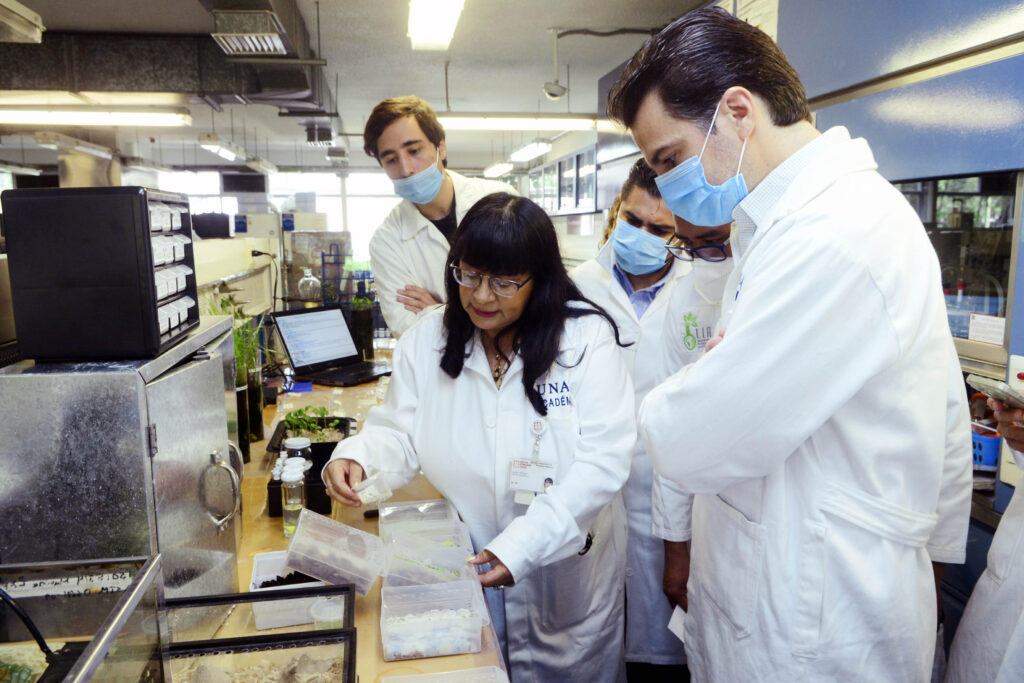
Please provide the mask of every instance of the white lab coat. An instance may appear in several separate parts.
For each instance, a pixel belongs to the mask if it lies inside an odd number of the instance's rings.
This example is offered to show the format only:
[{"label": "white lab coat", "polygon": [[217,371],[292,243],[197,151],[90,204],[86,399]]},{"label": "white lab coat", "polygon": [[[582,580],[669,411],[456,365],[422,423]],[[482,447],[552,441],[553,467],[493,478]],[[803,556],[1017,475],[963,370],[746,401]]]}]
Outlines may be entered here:
[{"label": "white lab coat", "polygon": [[[672,611],[661,589],[664,564],[664,550],[660,539],[653,536],[651,529],[651,509],[652,469],[641,442],[638,438],[633,446],[630,474],[623,491],[628,523],[626,574],[626,661],[665,665],[685,663],[685,653],[681,642],[666,629]],[[669,301],[685,302],[672,296],[678,286],[692,291],[691,264],[673,259],[666,280],[641,318],[637,316],[627,294],[611,270],[615,262],[613,246],[608,241],[596,257],[575,268],[571,275],[584,295],[605,309],[617,323],[622,342],[631,344],[621,350],[632,378],[637,406],[648,391],[667,376],[663,347],[665,329],[669,319],[683,318],[683,312],[669,307]]]},{"label": "white lab coat", "polygon": [[936,257],[919,220],[903,197],[878,175],[868,145],[836,127],[815,140],[782,167],[794,177],[780,189],[766,178],[736,211],[756,218],[757,231],[749,245],[733,245],[738,261],[726,287],[722,325],[727,331],[721,345],[649,393],[640,411],[640,429],[656,470],[696,496],[685,638],[689,667],[696,681],[823,681],[827,680],[928,681],[935,642],[936,606],[931,561],[963,562],[971,491],[970,436],[962,378],[947,322]]},{"label": "white lab coat", "polygon": [[[450,244],[443,234],[408,200],[402,200],[391,212],[374,232],[369,245],[370,257],[382,313],[393,335],[397,338],[418,320],[418,315],[407,310],[397,300],[397,290],[408,285],[414,285],[424,288],[437,300],[443,303],[446,299],[444,266],[449,252]],[[457,223],[479,199],[496,192],[518,194],[512,187],[502,182],[486,179],[468,178],[448,169],[454,188]],[[419,315],[427,313],[435,307],[427,307]]]},{"label": "white lab coat", "polygon": [[[620,491],[629,473],[628,452],[636,438],[633,395],[630,379],[607,321],[593,314],[566,321],[558,360],[539,384],[548,409],[539,458],[556,466],[555,485],[526,506],[515,503],[508,484],[511,459],[531,457],[535,439],[530,427],[538,416],[523,391],[521,358],[515,356],[499,390],[495,385],[479,339],[475,339],[461,375],[453,380],[438,367],[446,338],[440,310],[425,317],[398,342],[393,361],[394,371],[385,403],[371,410],[359,435],[341,442],[332,456],[355,459],[371,472],[383,471],[392,489],[405,485],[421,471],[456,508],[469,527],[475,550],[491,550],[511,572],[516,584],[502,591],[485,591],[499,639],[505,644],[513,682],[616,681],[624,670],[622,647],[625,526]],[[593,534],[592,548],[581,556],[589,532]]]},{"label": "white lab coat", "polygon": [[[1009,683],[1024,679],[1024,493],[1019,485],[998,525],[988,554],[986,569],[976,583],[952,644],[946,678],[947,683]],[[1018,466],[1024,468],[1024,454],[1010,450]]]}]

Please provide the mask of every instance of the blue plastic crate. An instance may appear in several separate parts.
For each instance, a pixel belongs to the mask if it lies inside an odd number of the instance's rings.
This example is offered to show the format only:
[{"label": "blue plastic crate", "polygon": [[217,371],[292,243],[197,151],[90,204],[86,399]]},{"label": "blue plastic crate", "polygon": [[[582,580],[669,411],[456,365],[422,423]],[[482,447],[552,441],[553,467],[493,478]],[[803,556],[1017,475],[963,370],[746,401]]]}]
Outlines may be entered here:
[{"label": "blue plastic crate", "polygon": [[972,433],[972,452],[974,469],[985,471],[996,471],[1001,443],[1001,436],[987,436],[975,433]]}]

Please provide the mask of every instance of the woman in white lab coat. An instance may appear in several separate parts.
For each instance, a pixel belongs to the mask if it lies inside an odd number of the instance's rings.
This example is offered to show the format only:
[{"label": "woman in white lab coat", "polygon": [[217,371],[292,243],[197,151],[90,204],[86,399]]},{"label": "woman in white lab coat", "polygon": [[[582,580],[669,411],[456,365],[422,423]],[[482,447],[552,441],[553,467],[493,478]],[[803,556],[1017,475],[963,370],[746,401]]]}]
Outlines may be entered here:
[{"label": "woman in white lab coat", "polygon": [[[554,230],[544,211],[527,199],[497,193],[484,198],[470,210],[457,231],[449,257],[446,308],[428,315],[404,335],[395,350],[393,378],[384,404],[370,411],[361,434],[340,443],[324,473],[333,497],[350,505],[359,502],[351,488],[367,470],[383,473],[393,489],[410,482],[421,469],[434,486],[453,503],[470,529],[478,564],[490,563],[491,569],[480,576],[484,586],[504,589],[485,592],[514,682],[618,681],[623,675],[623,588],[625,549],[625,520],[619,493],[629,473],[629,453],[636,436],[632,386],[617,345],[617,331],[607,314],[584,300],[562,266]],[[544,478],[555,480],[545,493]]]},{"label": "woman in white lab coat", "polygon": [[[1024,495],[1021,482],[1017,488],[998,526],[988,554],[986,570],[977,581],[957,630],[951,649],[946,681],[950,683],[1008,683],[1024,679]],[[1024,412],[990,399],[990,403],[995,410],[999,429],[1010,447],[1009,451],[1018,467],[1024,468]]]}]

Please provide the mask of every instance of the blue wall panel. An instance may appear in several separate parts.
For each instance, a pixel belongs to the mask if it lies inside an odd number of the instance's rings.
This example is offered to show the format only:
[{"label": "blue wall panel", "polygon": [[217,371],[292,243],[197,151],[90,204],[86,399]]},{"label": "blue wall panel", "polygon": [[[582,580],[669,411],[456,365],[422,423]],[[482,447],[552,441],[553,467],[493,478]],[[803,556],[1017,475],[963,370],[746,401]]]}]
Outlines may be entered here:
[{"label": "blue wall panel", "polygon": [[792,0],[779,0],[778,42],[798,71],[811,98],[1019,32],[1024,31],[1024,0]]},{"label": "blue wall panel", "polygon": [[863,97],[817,111],[817,127],[823,131],[835,125],[845,125],[853,137],[865,137],[870,144],[882,174],[891,180],[960,175],[1024,168],[1024,59],[1022,55],[926,81]]}]

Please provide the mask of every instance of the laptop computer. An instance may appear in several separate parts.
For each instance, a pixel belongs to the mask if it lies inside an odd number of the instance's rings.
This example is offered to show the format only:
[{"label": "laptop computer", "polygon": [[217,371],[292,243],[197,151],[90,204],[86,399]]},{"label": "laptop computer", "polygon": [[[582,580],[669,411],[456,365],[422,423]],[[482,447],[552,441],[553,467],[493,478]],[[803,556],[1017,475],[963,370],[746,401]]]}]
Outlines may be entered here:
[{"label": "laptop computer", "polygon": [[273,317],[294,371],[296,381],[309,381],[326,386],[355,386],[392,373],[389,365],[363,361],[360,353],[357,349],[349,327],[339,306],[276,312]]}]

